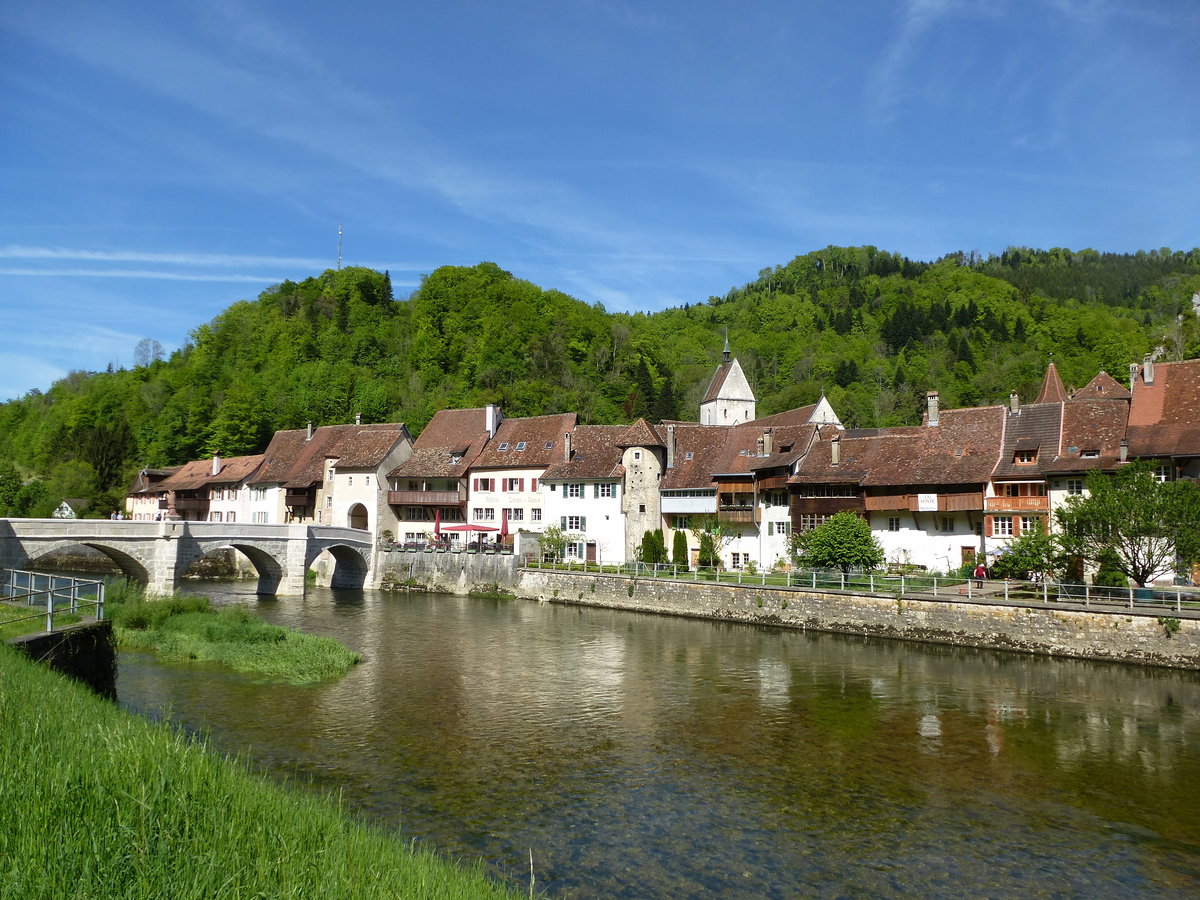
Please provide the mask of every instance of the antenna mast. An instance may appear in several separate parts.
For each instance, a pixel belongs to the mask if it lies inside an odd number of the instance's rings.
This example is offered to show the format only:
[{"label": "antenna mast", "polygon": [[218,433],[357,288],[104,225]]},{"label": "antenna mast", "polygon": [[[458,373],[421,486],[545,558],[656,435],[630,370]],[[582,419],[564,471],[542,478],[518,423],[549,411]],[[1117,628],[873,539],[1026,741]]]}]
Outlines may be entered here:
[{"label": "antenna mast", "polygon": [[343,231],[341,223],[338,224],[338,245],[337,268],[340,271],[342,264],[342,241]]}]

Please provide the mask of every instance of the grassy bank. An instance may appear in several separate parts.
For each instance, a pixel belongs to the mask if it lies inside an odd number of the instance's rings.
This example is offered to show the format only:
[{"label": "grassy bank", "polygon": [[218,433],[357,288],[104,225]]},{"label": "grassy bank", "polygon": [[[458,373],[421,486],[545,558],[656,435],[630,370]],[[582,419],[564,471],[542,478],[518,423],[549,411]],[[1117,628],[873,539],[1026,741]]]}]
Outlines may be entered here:
[{"label": "grassy bank", "polygon": [[0,896],[24,898],[244,898],[248,897],[475,898],[516,896],[489,881],[477,867],[463,867],[348,818],[330,801],[290,791],[263,780],[164,725],[148,723],[91,694],[85,689],[0,645]]},{"label": "grassy bank", "polygon": [[[45,628],[45,613],[40,611],[35,606],[0,603],[0,641],[39,631]],[[54,618],[56,627],[76,623],[82,618],[76,614],[56,612]]]},{"label": "grassy bank", "polygon": [[157,599],[146,599],[137,588],[111,591],[108,608],[119,648],[151,650],[167,662],[203,661],[220,663],[236,670],[253,673],[294,683],[309,683],[339,677],[362,658],[336,641],[269,624],[240,606],[214,608],[207,597],[183,594]]}]

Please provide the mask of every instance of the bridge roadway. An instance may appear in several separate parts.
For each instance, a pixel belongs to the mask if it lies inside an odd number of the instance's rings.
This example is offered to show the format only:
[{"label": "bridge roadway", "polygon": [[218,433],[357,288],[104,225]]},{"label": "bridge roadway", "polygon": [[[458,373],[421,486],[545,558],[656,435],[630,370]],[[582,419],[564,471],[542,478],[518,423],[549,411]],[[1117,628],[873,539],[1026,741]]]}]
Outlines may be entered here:
[{"label": "bridge roadway", "polygon": [[258,573],[258,593],[303,595],[306,573],[318,556],[328,551],[334,563],[327,582],[333,587],[360,588],[366,586],[371,575],[374,549],[371,533],[347,527],[297,524],[290,525],[170,521],[149,522],[78,519],[0,519],[0,568],[19,569],[35,566],[40,558],[81,544],[106,554],[127,576],[146,585],[148,593],[172,593],[190,565],[217,550],[233,547],[249,558]]}]

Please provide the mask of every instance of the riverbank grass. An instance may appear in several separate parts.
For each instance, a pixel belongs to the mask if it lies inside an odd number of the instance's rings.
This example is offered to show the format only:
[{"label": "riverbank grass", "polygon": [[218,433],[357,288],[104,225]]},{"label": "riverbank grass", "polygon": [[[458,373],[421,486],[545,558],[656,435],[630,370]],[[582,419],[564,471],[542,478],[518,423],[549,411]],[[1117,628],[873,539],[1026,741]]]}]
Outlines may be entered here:
[{"label": "riverbank grass", "polygon": [[242,606],[215,608],[207,597],[181,594],[159,599],[147,599],[134,593],[108,603],[118,647],[151,651],[165,662],[203,661],[219,663],[235,670],[298,684],[318,682],[339,677],[360,661],[360,656],[332,639],[310,635],[267,623]]},{"label": "riverbank grass", "polygon": [[31,900],[96,897],[239,898],[247,897],[376,898],[481,898],[517,896],[488,879],[478,866],[463,866],[345,816],[331,800],[289,790],[250,774],[244,766],[215,754],[169,726],[145,721],[90,693],[86,689],[0,645],[0,819],[0,896]]},{"label": "riverbank grass", "polygon": [[[45,627],[45,613],[36,607],[25,604],[15,604],[0,602],[0,641],[42,631]],[[54,618],[55,626],[74,624],[82,618],[77,614],[56,612]]]}]

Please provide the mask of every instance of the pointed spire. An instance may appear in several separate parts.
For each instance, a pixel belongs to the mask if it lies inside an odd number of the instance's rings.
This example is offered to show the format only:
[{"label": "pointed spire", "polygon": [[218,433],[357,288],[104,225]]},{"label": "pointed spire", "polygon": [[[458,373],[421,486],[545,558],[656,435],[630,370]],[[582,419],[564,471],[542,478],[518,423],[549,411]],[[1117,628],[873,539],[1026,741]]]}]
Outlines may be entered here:
[{"label": "pointed spire", "polygon": [[1053,403],[1062,402],[1067,399],[1067,393],[1053,361],[1051,360],[1048,365],[1040,392],[1034,403]]},{"label": "pointed spire", "polygon": [[731,358],[731,352],[729,342],[728,328],[726,328],[725,339],[725,343],[723,353],[723,362],[729,362]]}]

